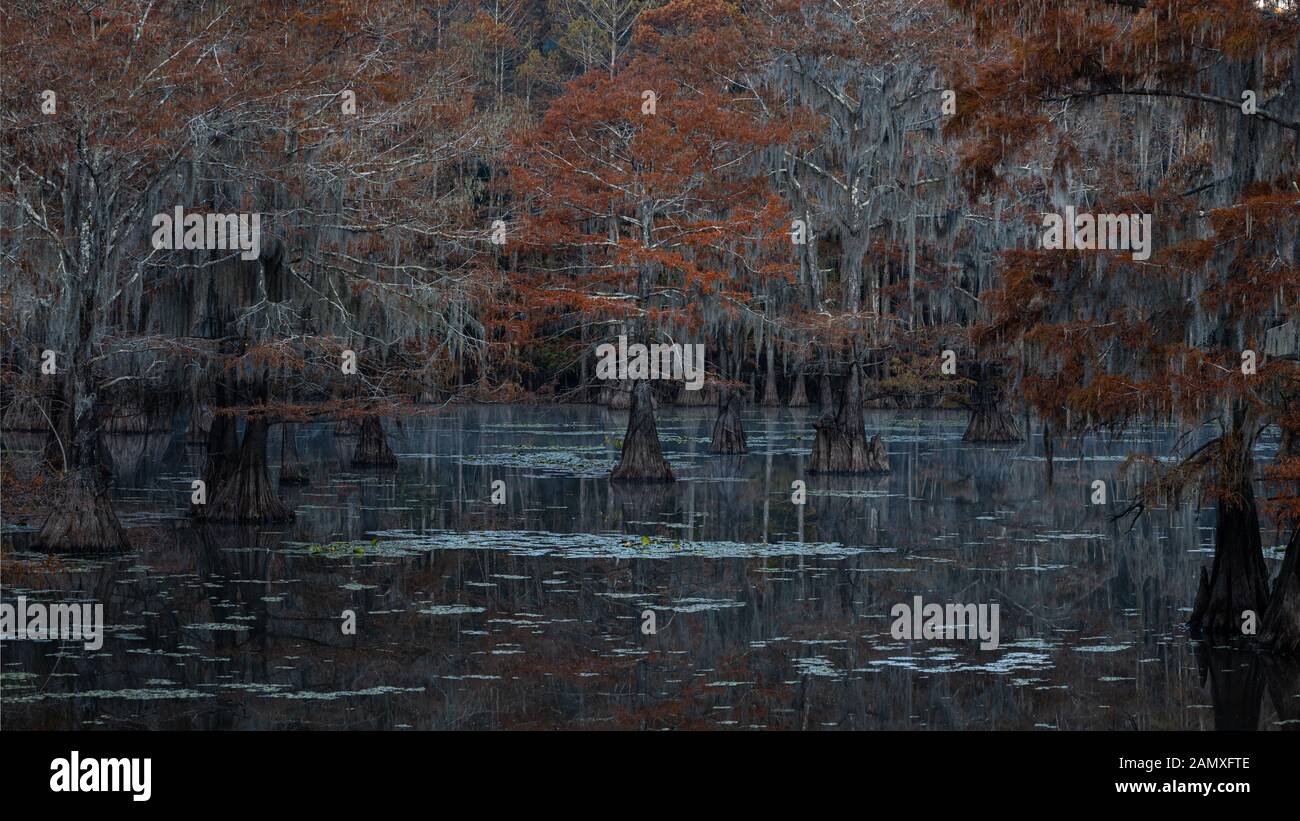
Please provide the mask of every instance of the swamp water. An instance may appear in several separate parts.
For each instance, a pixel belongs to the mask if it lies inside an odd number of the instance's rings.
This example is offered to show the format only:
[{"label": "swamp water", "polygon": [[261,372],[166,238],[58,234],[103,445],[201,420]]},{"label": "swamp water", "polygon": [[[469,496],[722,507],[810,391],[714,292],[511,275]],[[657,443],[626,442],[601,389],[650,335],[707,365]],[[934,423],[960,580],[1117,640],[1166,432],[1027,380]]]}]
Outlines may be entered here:
[{"label": "swamp water", "polygon": [[[714,409],[664,408],[657,418],[662,443],[679,481],[672,485],[611,485],[605,478],[616,460],[627,415],[591,406],[468,406],[385,423],[400,466],[387,471],[350,468],[355,440],[326,423],[298,426],[297,447],[312,483],[279,489],[298,519],[280,527],[194,526],[187,516],[191,480],[201,471],[203,448],[185,444],[181,419],[173,434],[112,436],[118,510],[137,550],[121,557],[52,561],[26,550],[38,522],[4,521],[5,599],[103,602],[106,623],[103,648],[89,652],[77,641],[5,641],[0,660],[0,700],[6,728],[233,729],[669,728],[960,729],[1294,729],[1300,725],[1300,665],[1190,640],[1185,629],[1199,566],[1212,560],[1213,514],[1189,506],[1151,511],[1130,530],[1109,521],[1133,490],[1118,474],[1125,453],[1167,454],[1174,437],[1147,430],[1057,453],[1054,487],[1047,489],[1040,441],[1009,447],[964,444],[964,413],[868,411],[867,428],[886,439],[893,473],[872,478],[805,475],[815,410],[756,410],[743,414],[751,453],[727,458],[707,454]],[[891,608],[919,596],[930,602],[998,603],[1001,643],[981,651],[977,641],[899,641],[891,638]],[[1089,503],[1095,479],[1108,481],[1110,507]],[[1264,533],[1271,572],[1281,560],[1276,533]],[[807,505],[791,504],[791,482],[807,481]],[[492,481],[506,481],[506,504],[491,504]],[[656,633],[642,633],[645,610],[655,612]],[[355,612],[355,635],[342,631],[345,610]],[[273,428],[271,463],[278,470],[279,432]],[[1261,443],[1257,458],[1270,458],[1277,443]]]}]

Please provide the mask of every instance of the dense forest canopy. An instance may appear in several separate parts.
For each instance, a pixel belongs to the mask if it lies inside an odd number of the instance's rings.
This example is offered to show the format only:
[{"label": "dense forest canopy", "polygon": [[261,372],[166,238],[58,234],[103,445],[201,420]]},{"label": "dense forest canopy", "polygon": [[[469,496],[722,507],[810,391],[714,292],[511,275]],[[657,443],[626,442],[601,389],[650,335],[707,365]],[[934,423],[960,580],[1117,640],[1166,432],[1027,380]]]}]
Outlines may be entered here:
[{"label": "dense forest canopy", "polygon": [[[820,405],[809,471],[835,474],[889,471],[884,443],[864,426],[863,407],[969,408],[968,441],[1009,442],[1041,435],[1050,463],[1053,443],[1151,422],[1187,433],[1169,460],[1133,461],[1146,491],[1122,513],[1135,516],[1167,499],[1192,496],[1218,509],[1217,555],[1202,581],[1192,622],[1212,634],[1232,631],[1244,609],[1265,613],[1266,644],[1300,648],[1300,550],[1292,550],[1271,585],[1260,554],[1262,527],[1290,534],[1300,513],[1300,271],[1297,267],[1300,215],[1300,10],[1290,0],[854,0],[436,0],[432,2],[13,2],[0,11],[6,80],[1,90],[0,341],[5,429],[48,432],[45,467],[63,498],[39,539],[52,551],[121,549],[128,540],[108,501],[104,431],[141,429],[185,409],[194,439],[206,444],[207,501],[194,515],[215,521],[274,522],[293,516],[267,477],[268,430],[326,417],[360,432],[356,464],[393,465],[383,420],[464,400],[599,402],[631,411],[615,480],[673,480],[654,427],[656,409],[673,402],[716,405],[713,451],[745,452],[742,405]],[[633,344],[703,344],[706,386],[597,379],[595,350],[620,339]],[[258,214],[261,240],[254,260],[229,247],[156,247],[155,216],[179,208],[201,215]],[[1044,243],[1044,214],[1087,214],[1061,250]],[[1282,433],[1278,460],[1257,465],[1252,447],[1265,430]],[[1148,225],[1149,255],[1130,248]]]}]

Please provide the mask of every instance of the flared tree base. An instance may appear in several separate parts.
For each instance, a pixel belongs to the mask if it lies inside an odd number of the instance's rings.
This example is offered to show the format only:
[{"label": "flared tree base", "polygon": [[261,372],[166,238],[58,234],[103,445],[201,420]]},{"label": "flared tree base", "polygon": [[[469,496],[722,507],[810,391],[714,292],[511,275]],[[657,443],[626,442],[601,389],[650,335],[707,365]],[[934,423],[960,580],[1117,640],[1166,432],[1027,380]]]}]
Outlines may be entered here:
[{"label": "flared tree base", "polygon": [[1300,655],[1300,527],[1294,533],[1287,547],[1281,570],[1275,582],[1263,619],[1260,637],[1262,645],[1267,649],[1280,654],[1291,655]]},{"label": "flared tree base", "polygon": [[720,406],[718,417],[713,428],[710,452],[716,454],[740,454],[747,453],[746,438],[740,415],[740,395],[733,393],[728,393]]},{"label": "flared tree base", "polygon": [[890,465],[883,441],[877,434],[868,439],[863,431],[842,432],[832,423],[819,422],[815,425],[816,437],[808,469],[810,473],[870,474],[889,473]]},{"label": "flared tree base", "polygon": [[52,553],[118,553],[128,551],[131,547],[111,505],[109,494],[106,488],[96,486],[89,469],[70,477],[58,502],[47,518],[37,537],[35,545],[37,549]]},{"label": "flared tree base", "polygon": [[805,378],[802,373],[796,376],[787,405],[789,407],[807,407],[810,403],[807,395],[806,382]]},{"label": "flared tree base", "polygon": [[1240,502],[1219,502],[1215,542],[1216,550],[1211,571],[1202,567],[1193,612],[1188,624],[1193,634],[1229,638],[1242,636],[1247,612],[1253,613],[1256,622],[1263,618],[1268,600],[1268,572],[1262,558],[1258,517],[1251,487],[1246,486],[1239,495]]},{"label": "flared tree base", "polygon": [[624,440],[620,460],[609,477],[613,481],[671,482],[675,480],[671,467],[663,455],[655,424],[650,387],[647,382],[639,382],[631,392],[632,401],[628,427]]},{"label": "flared tree base", "polygon": [[250,419],[247,424],[237,463],[215,491],[208,504],[195,508],[196,516],[205,521],[250,524],[282,523],[292,520],[295,514],[278,496],[269,478],[266,453],[267,435],[267,422],[260,419]]},{"label": "flared tree base", "polygon": [[963,436],[963,441],[974,443],[993,443],[1004,444],[1021,442],[1023,438],[1013,417],[1010,412],[1000,408],[972,410],[967,428]]},{"label": "flared tree base", "polygon": [[397,467],[397,459],[388,443],[381,421],[378,417],[367,417],[361,422],[358,443],[351,462],[354,466],[369,467]]},{"label": "flared tree base", "polygon": [[293,426],[285,422],[282,426],[281,437],[282,441],[280,469],[278,480],[280,485],[305,485],[310,483],[305,467],[299,458],[296,452]]},{"label": "flared tree base", "polygon": [[833,416],[827,408],[814,426],[816,436],[808,469],[810,473],[874,474],[890,472],[889,461],[883,442],[877,434],[867,439],[864,428],[861,367],[855,362],[851,367],[840,401],[839,410]]}]

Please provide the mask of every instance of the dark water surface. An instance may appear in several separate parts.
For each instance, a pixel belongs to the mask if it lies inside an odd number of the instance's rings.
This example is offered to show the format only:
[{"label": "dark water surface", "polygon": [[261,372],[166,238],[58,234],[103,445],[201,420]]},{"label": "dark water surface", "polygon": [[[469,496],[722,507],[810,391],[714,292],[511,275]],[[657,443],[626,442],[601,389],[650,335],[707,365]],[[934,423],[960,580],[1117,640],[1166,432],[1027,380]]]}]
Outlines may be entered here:
[{"label": "dark water surface", "polygon": [[[5,598],[103,601],[108,627],[101,651],[86,651],[80,642],[6,641],[0,665],[5,728],[652,728],[1293,729],[1300,725],[1300,668],[1243,650],[1205,647],[1184,630],[1199,566],[1212,560],[1213,515],[1190,506],[1152,511],[1128,531],[1108,519],[1133,492],[1118,471],[1126,451],[1164,455],[1173,437],[1147,430],[1057,453],[1054,487],[1047,488],[1040,442],[1010,447],[965,445],[963,413],[868,412],[868,428],[884,434],[894,472],[882,478],[805,476],[815,411],[754,411],[744,415],[752,453],[734,458],[707,454],[712,409],[665,408],[658,417],[660,434],[679,481],[673,486],[612,486],[605,478],[616,458],[627,415],[587,406],[473,406],[388,424],[400,467],[386,471],[349,468],[355,437],[336,435],[332,423],[300,427],[297,444],[313,478],[310,486],[280,488],[299,518],[277,529],[192,525],[185,512],[204,454],[176,434],[113,437],[119,508],[138,552],[108,560],[66,560],[50,573],[29,570],[46,557],[23,552],[36,522],[5,521]],[[890,636],[891,607],[920,594],[927,603],[999,603],[1001,646],[981,651],[976,641],[897,641]],[[1090,505],[1091,482],[1107,480],[1111,505]],[[791,482],[807,480],[808,505],[791,504]],[[1265,533],[1271,571],[1281,558],[1276,533]],[[495,479],[506,481],[506,504],[489,501]],[[644,610],[655,611],[657,634],[642,634]],[[342,631],[344,610],[356,612],[355,636]]]}]

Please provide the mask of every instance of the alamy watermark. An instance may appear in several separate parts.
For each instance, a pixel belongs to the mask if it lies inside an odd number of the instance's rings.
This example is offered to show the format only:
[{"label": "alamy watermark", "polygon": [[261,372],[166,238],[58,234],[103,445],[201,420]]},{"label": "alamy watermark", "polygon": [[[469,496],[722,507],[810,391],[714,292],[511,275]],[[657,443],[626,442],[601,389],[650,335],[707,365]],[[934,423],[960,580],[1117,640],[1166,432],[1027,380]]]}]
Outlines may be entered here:
[{"label": "alamy watermark", "polygon": [[39,602],[28,602],[25,596],[19,596],[16,603],[0,603],[0,640],[51,640],[58,639],[81,640],[86,650],[100,650],[103,645],[103,603],[50,604]]},{"label": "alamy watermark", "polygon": [[260,254],[260,213],[210,213],[206,214],[192,213],[186,214],[182,206],[177,205],[173,214],[161,213],[155,215],[151,223],[154,229],[151,240],[153,248],[157,250],[240,250],[242,260],[256,260]]},{"label": "alamy watermark", "polygon": [[626,336],[620,334],[617,344],[603,343],[596,348],[597,361],[596,378],[604,380],[626,380],[649,379],[685,381],[685,389],[692,391],[699,391],[704,383],[704,344],[657,343],[649,345],[637,344],[628,345]]},{"label": "alamy watermark", "polygon": [[1044,215],[1041,247],[1046,250],[1131,250],[1133,260],[1144,261],[1150,258],[1152,247],[1152,216],[1148,214],[1104,214],[1076,213],[1072,206],[1067,206],[1064,215],[1049,213]]},{"label": "alamy watermark", "polygon": [[136,802],[148,801],[151,796],[151,758],[81,758],[78,750],[73,750],[67,758],[58,757],[51,761],[50,768],[52,773],[49,786],[52,792],[126,792],[132,794],[132,800]]},{"label": "alamy watermark", "polygon": [[930,639],[979,639],[981,650],[996,650],[1000,644],[999,618],[999,604],[954,604],[923,603],[922,596],[914,596],[912,604],[898,603],[891,608],[890,614],[895,620],[891,627],[891,636],[897,640]]}]

